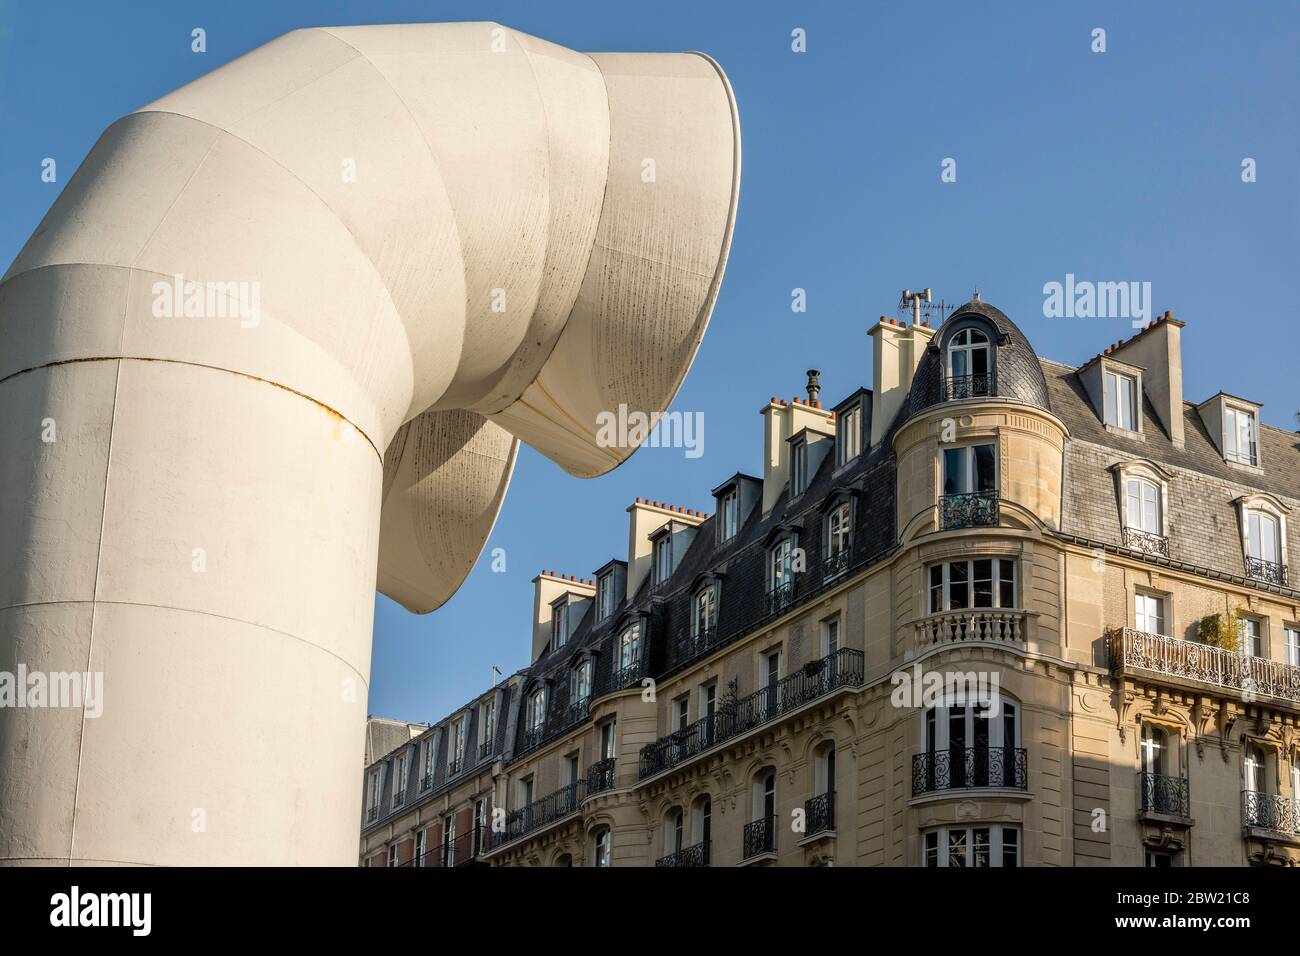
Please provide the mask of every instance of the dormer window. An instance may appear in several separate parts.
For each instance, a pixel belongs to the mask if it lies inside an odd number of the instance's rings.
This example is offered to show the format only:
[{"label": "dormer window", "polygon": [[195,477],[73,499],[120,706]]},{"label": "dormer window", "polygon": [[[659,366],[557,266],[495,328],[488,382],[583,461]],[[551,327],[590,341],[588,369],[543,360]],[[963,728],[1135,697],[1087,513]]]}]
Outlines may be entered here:
[{"label": "dormer window", "polygon": [[604,620],[612,614],[615,606],[614,597],[614,575],[612,571],[599,576],[597,590],[597,620]]},{"label": "dormer window", "polygon": [[984,332],[975,328],[965,328],[953,335],[948,344],[946,368],[947,378],[945,400],[953,400],[984,396],[991,393],[990,381],[989,342]]},{"label": "dormer window", "polygon": [[1254,494],[1237,499],[1240,517],[1246,576],[1259,581],[1284,586],[1288,584],[1288,571],[1285,561],[1287,532],[1286,523],[1289,509],[1273,496],[1264,494]]},{"label": "dormer window", "polygon": [[636,623],[629,626],[622,631],[619,638],[619,666],[621,670],[633,667],[640,661],[641,645],[640,623]]},{"label": "dormer window", "polygon": [[734,487],[722,497],[719,506],[719,527],[720,541],[724,542],[729,540],[737,534],[739,529],[739,491]]},{"label": "dormer window", "polygon": [[672,564],[671,533],[666,533],[654,543],[655,567],[655,585],[664,585],[672,575]]},{"label": "dormer window", "polygon": [[1161,489],[1151,481],[1141,478],[1131,477],[1126,480],[1125,505],[1125,527],[1152,535],[1162,535],[1161,496]]},{"label": "dormer window", "polygon": [[583,705],[589,698],[591,691],[591,660],[585,660],[572,669],[570,676],[570,701],[573,706]]},{"label": "dormer window", "polygon": [[537,733],[541,731],[545,718],[545,688],[538,688],[528,699],[526,718],[526,728],[531,733]]},{"label": "dormer window", "polygon": [[567,642],[569,634],[568,624],[569,606],[567,596],[552,605],[552,631],[551,650],[553,651],[563,647]]},{"label": "dormer window", "polygon": [[802,494],[806,490],[808,479],[808,449],[806,441],[796,441],[792,447],[790,489],[792,498]]},{"label": "dormer window", "polygon": [[857,458],[861,450],[861,405],[855,404],[844,410],[837,420],[836,453],[836,466],[841,467]]},{"label": "dormer window", "polygon": [[699,591],[694,600],[694,612],[692,616],[692,638],[696,640],[708,637],[716,626],[717,606],[717,584],[710,584]]},{"label": "dormer window", "polygon": [[1126,431],[1137,431],[1137,408],[1136,404],[1137,380],[1131,376],[1108,369],[1104,373],[1104,412],[1106,424]]},{"label": "dormer window", "polygon": [[1259,510],[1246,510],[1246,540],[1247,572],[1252,577],[1267,580],[1272,580],[1279,576],[1278,571],[1282,565],[1281,554],[1280,522],[1274,515]]},{"label": "dormer window", "polygon": [[1258,464],[1257,433],[1257,422],[1255,412],[1245,408],[1225,404],[1223,408],[1223,445],[1225,458],[1230,461],[1253,466]]}]

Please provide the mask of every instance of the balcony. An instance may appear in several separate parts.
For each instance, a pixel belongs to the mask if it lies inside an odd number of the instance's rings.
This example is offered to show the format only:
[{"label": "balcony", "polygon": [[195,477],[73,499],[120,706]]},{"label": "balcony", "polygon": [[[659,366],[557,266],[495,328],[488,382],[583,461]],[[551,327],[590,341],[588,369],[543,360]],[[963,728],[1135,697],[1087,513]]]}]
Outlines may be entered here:
[{"label": "balcony", "polygon": [[392,804],[395,809],[403,805],[405,798],[405,789],[395,790],[393,796],[393,800]]},{"label": "balcony", "polygon": [[1112,629],[1106,636],[1111,670],[1131,674],[1155,675],[1179,683],[1196,683],[1228,689],[1254,698],[1269,697],[1295,707],[1300,706],[1300,667],[1203,644],[1140,631],[1128,627]]},{"label": "balcony", "polygon": [[644,658],[639,652],[633,660],[616,668],[611,672],[607,692],[612,692],[626,689],[639,683],[644,675]]},{"label": "balcony", "polygon": [[933,614],[915,622],[917,647],[971,641],[984,641],[1019,645],[1024,646],[1026,639],[1026,612],[1019,610],[979,608],[957,610]]},{"label": "balcony", "polygon": [[492,734],[489,730],[488,734],[489,739],[484,740],[479,746],[479,759],[483,760],[492,755],[494,748],[493,742],[491,738]]},{"label": "balcony", "polygon": [[704,841],[660,858],[655,863],[655,867],[705,867],[710,865],[710,841]]},{"label": "balcony", "polygon": [[449,761],[447,769],[447,777],[450,778],[460,773],[463,767],[463,761],[462,757],[458,756]]},{"label": "balcony", "polygon": [[1286,586],[1288,582],[1288,570],[1286,566],[1280,563],[1248,556],[1246,560],[1246,573],[1247,577],[1270,584],[1281,586]]},{"label": "balcony", "polygon": [[951,401],[985,397],[992,395],[996,389],[996,379],[992,372],[983,374],[952,376],[944,377],[941,383],[940,401]]},{"label": "balcony", "polygon": [[1027,791],[1027,758],[1025,748],[975,747],[922,752],[913,756],[912,775],[912,797],[942,792],[988,788]]},{"label": "balcony", "polygon": [[1190,797],[1189,782],[1186,778],[1169,776],[1150,772],[1140,772],[1138,778],[1140,812],[1180,818],[1190,818]]},{"label": "balcony", "polygon": [[366,822],[371,823],[377,820],[379,815],[379,806],[371,806],[366,813]]},{"label": "balcony", "polygon": [[834,831],[834,791],[829,791],[805,801],[804,807],[805,813],[805,837],[808,838],[820,834]]},{"label": "balcony", "polygon": [[794,583],[792,579],[788,579],[774,587],[767,592],[767,610],[769,614],[776,614],[792,603],[794,592]]},{"label": "balcony", "polygon": [[492,850],[546,827],[577,811],[582,797],[582,783],[578,780],[526,806],[507,814],[503,831],[492,834]]},{"label": "balcony", "polygon": [[568,729],[586,720],[589,712],[590,695],[584,695],[567,707],[564,714],[562,728]]},{"label": "balcony", "polygon": [[969,528],[998,526],[1000,518],[1000,506],[998,491],[981,491],[960,494],[944,495],[939,498],[941,530],[953,530]]},{"label": "balcony", "polygon": [[677,639],[673,646],[673,658],[675,663],[683,663],[704,655],[719,646],[719,633],[715,625],[699,629],[693,634]]},{"label": "balcony", "polygon": [[743,831],[743,860],[749,860],[762,855],[775,853],[776,843],[776,817],[770,816],[746,824]]},{"label": "balcony", "polygon": [[616,760],[612,756],[592,764],[588,769],[586,777],[586,792],[588,797],[607,790],[613,789],[615,785],[615,778]]},{"label": "balcony", "polygon": [[422,792],[431,789],[433,784],[433,773],[426,773],[422,775],[420,783],[420,789]]},{"label": "balcony", "polygon": [[779,681],[734,702],[721,701],[718,711],[646,746],[640,752],[639,777],[643,779],[688,761],[722,742],[737,737],[843,687],[859,687],[864,682],[863,652],[848,648],[842,648],[824,658],[813,661]]},{"label": "balcony", "polygon": [[845,572],[850,564],[852,550],[850,541],[846,541],[839,550],[827,555],[823,561],[823,581],[828,581]]},{"label": "balcony", "polygon": [[1136,528],[1127,527],[1122,530],[1122,542],[1124,547],[1148,555],[1169,558],[1168,538],[1164,536],[1144,531]]},{"label": "balcony", "polygon": [[520,742],[520,754],[533,750],[540,746],[544,739],[544,726],[540,723],[532,727],[525,729]]},{"label": "balcony", "polygon": [[1279,795],[1244,790],[1242,794],[1243,818],[1243,828],[1266,831],[1290,838],[1300,834],[1300,808],[1295,800]]}]

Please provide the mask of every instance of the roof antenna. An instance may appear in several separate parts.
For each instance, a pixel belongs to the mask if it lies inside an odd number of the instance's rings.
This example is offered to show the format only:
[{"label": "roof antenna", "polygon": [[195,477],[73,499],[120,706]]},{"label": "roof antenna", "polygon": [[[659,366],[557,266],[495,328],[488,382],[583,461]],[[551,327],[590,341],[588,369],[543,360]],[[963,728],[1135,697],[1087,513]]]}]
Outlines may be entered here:
[{"label": "roof antenna", "polygon": [[972,301],[977,302],[982,302],[980,292],[978,286],[974,290]]},{"label": "roof antenna", "polygon": [[935,327],[941,324],[954,307],[941,300],[935,301],[932,295],[932,290],[928,287],[917,293],[909,289],[903,290],[898,306],[900,310],[909,306],[912,310],[912,325],[929,324],[936,316],[938,321],[934,322]]}]

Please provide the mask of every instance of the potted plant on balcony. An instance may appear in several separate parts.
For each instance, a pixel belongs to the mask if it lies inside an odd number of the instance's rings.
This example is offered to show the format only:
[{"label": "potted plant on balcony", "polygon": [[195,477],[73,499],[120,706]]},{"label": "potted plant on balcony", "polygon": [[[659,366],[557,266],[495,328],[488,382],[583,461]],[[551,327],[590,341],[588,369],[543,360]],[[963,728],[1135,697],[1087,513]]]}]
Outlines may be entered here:
[{"label": "potted plant on balcony", "polygon": [[1206,645],[1234,652],[1239,650],[1240,635],[1244,613],[1242,607],[1235,607],[1230,612],[1209,614],[1199,620],[1197,629],[1198,639]]}]

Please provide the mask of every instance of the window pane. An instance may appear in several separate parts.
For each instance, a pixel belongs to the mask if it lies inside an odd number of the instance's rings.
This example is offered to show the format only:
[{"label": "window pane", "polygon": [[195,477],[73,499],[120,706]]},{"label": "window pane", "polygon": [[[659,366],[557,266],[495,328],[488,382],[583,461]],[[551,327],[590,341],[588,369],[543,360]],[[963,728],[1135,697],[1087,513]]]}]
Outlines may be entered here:
[{"label": "window pane", "polygon": [[943,460],[943,494],[947,495],[960,493],[966,490],[963,449],[945,449]]},{"label": "window pane", "polygon": [[1007,867],[1018,867],[1018,839],[1019,833],[1015,828],[1006,827],[1002,829],[1002,866]]},{"label": "window pane", "polygon": [[973,831],[973,858],[972,865],[976,868],[987,868],[991,866],[990,855],[990,831],[986,828],[978,828]]},{"label": "window pane", "polygon": [[966,867],[967,834],[965,830],[949,830],[948,835],[948,867]]},{"label": "window pane", "polygon": [[992,559],[980,559],[973,562],[973,573],[974,607],[993,607]]},{"label": "window pane", "polygon": [[1003,559],[998,561],[1000,578],[999,592],[999,606],[1005,608],[1012,608],[1016,607],[1015,592],[1015,564],[1012,560]]},{"label": "window pane", "polygon": [[939,834],[936,832],[929,832],[925,836],[924,867],[934,868],[938,867],[938,853],[939,845],[938,840]]},{"label": "window pane", "polygon": [[948,565],[949,573],[949,609],[969,608],[969,590],[967,581],[968,569],[966,562],[955,562]]},{"label": "window pane", "polygon": [[977,476],[977,491],[989,491],[996,490],[997,486],[994,462],[994,452],[992,444],[974,446],[976,478]]},{"label": "window pane", "polygon": [[930,613],[936,613],[944,610],[943,603],[943,565],[937,565],[930,568]]}]

